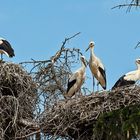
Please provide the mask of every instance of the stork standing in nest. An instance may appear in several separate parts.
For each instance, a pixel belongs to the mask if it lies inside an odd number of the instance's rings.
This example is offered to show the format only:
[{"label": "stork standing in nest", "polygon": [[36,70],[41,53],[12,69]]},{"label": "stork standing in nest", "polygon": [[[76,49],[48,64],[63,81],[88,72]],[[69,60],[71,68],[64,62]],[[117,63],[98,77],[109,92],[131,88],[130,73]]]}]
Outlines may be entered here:
[{"label": "stork standing in nest", "polygon": [[140,81],[140,59],[136,59],[135,64],[136,62],[137,70],[129,72],[120,77],[117,82],[116,82],[112,88],[113,89],[123,86],[131,85],[135,84],[139,79]]},{"label": "stork standing in nest", "polygon": [[87,64],[86,60],[84,56],[82,56],[80,57],[82,65],[81,68],[79,68],[75,73],[74,72],[70,78],[69,78],[67,87],[67,91],[64,95],[65,98],[70,98],[76,94],[76,92],[80,91],[81,87],[85,80],[85,75],[86,75],[85,71]]},{"label": "stork standing in nest", "polygon": [[10,43],[6,40],[2,38],[0,38],[0,48],[1,58],[1,62],[3,59],[3,54],[8,55],[6,56],[11,57],[15,56],[13,48],[12,48]]},{"label": "stork standing in nest", "polygon": [[86,51],[88,51],[89,48],[90,50],[90,56],[89,65],[93,78],[93,92],[94,90],[95,83],[94,76],[97,80],[98,82],[97,85],[98,88],[99,83],[104,90],[106,89],[106,74],[104,66],[100,59],[94,54],[94,50],[95,44],[92,40],[89,45],[89,46]]}]

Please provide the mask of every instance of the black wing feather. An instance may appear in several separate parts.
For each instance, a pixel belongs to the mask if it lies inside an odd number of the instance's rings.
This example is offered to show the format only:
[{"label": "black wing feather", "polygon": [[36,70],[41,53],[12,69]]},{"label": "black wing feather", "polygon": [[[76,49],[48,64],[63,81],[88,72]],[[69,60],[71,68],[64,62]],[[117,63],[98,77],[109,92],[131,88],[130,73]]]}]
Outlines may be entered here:
[{"label": "black wing feather", "polygon": [[105,70],[100,67],[98,68],[103,77],[105,81],[105,87],[102,88],[106,89],[106,74]]},{"label": "black wing feather", "polygon": [[72,86],[76,83],[76,79],[73,80],[69,82],[68,80],[68,84],[67,93],[69,91]]},{"label": "black wing feather", "polygon": [[117,88],[118,87],[129,85],[135,84],[135,81],[130,80],[126,80],[123,78],[127,75],[123,75],[123,77],[122,75],[114,85],[112,88],[113,89]]},{"label": "black wing feather", "polygon": [[0,49],[8,53],[9,57],[11,57],[15,56],[14,51],[9,42],[5,40],[1,40],[4,42],[0,45]]}]

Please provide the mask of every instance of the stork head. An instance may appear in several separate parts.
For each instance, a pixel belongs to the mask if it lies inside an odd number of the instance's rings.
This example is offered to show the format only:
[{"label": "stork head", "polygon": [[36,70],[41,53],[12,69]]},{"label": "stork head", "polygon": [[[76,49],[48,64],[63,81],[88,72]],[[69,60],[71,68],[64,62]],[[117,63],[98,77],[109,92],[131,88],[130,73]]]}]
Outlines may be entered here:
[{"label": "stork head", "polygon": [[138,68],[139,70],[140,68],[140,58],[137,58],[139,59],[135,59],[137,60],[135,61]]},{"label": "stork head", "polygon": [[0,37],[0,45],[4,42],[2,41],[6,39]]},{"label": "stork head", "polygon": [[85,57],[86,56],[81,56],[80,58],[82,63],[83,63],[86,68],[87,65],[87,61]]},{"label": "stork head", "polygon": [[88,48],[86,50],[87,52],[90,47],[91,49],[94,48],[95,44],[92,40],[89,44]]},{"label": "stork head", "polygon": [[140,58],[139,58],[137,59],[136,60],[136,64],[140,65]]}]

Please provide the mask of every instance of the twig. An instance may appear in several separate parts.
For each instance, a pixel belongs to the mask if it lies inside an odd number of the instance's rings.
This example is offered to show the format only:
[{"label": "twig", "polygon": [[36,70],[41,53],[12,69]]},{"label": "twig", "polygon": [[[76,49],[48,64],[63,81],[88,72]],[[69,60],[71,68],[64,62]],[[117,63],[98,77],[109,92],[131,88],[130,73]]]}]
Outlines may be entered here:
[{"label": "twig", "polygon": [[51,56],[51,60],[42,60],[36,61],[38,60],[30,59],[33,61],[27,61],[18,63],[21,64],[21,65],[24,64],[34,63],[32,64],[39,63],[46,63],[51,62],[58,58],[61,54],[61,53],[63,50],[65,46],[66,42],[79,35],[81,32],[79,32],[70,37],[66,38],[65,39],[63,43],[62,44],[60,51],[58,51],[52,58]]},{"label": "twig", "polygon": [[80,34],[80,32],[77,33],[72,36],[68,38],[65,38],[64,42],[63,42],[61,47],[59,51],[52,57],[51,56],[52,63],[56,63],[55,62],[60,56],[64,50],[65,46],[65,45],[67,42],[68,41]]},{"label": "twig", "polygon": [[140,5],[134,4],[121,4],[116,6],[115,6],[110,9],[112,9],[125,7],[130,7],[135,6],[136,7],[140,7]]},{"label": "twig", "polygon": [[138,49],[136,48],[140,47],[140,42],[138,42],[134,49]]},{"label": "twig", "polygon": [[52,61],[50,60],[40,60],[38,61],[31,58],[32,61],[28,61],[20,62],[19,64],[23,65],[22,64],[37,63],[47,63]]},{"label": "twig", "polygon": [[[18,113],[19,109],[18,111],[19,107],[19,103],[17,99],[14,101],[16,101],[15,106],[15,113],[13,122],[12,127],[16,124]],[[17,104],[16,105],[16,103],[17,103]]]},{"label": "twig", "polygon": [[21,139],[29,137],[35,134],[37,134],[41,132],[40,128],[39,130],[33,132],[26,135],[20,137],[16,137],[16,139]]},{"label": "twig", "polygon": [[122,4],[112,7],[111,9],[119,8],[119,9],[124,7],[128,7],[126,12],[130,12],[131,8],[134,7],[140,7],[140,6],[139,2],[140,4],[139,0],[133,0],[128,4]]}]

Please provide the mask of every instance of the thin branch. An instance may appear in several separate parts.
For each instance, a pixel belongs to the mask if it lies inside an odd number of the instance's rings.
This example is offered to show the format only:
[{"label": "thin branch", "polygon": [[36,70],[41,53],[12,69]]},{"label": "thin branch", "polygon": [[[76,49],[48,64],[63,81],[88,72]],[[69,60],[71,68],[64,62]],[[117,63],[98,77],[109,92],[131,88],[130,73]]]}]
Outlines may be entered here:
[{"label": "thin branch", "polygon": [[26,135],[20,137],[16,137],[16,139],[20,139],[27,138],[36,134],[40,133],[41,132],[40,128],[39,130],[33,132]]},{"label": "thin branch", "polygon": [[136,48],[140,47],[140,42],[138,42],[134,49],[138,49]]},{"label": "thin branch", "polygon": [[32,127],[30,128],[37,129],[38,128],[39,130],[39,125],[35,122],[23,119],[20,119],[19,123],[22,125]]},{"label": "thin branch", "polygon": [[40,60],[38,61],[31,58],[32,61],[26,61],[18,63],[21,64],[22,66],[22,64],[35,63],[47,63],[52,61],[50,60]]},{"label": "thin branch", "polygon": [[63,42],[61,47],[59,51],[52,57],[51,56],[52,63],[56,63],[55,62],[60,56],[64,50],[65,46],[65,45],[67,42],[68,41],[80,34],[82,32],[79,32],[77,33],[72,36],[68,38],[65,38],[64,42]]},{"label": "thin branch", "polygon": [[124,7],[128,7],[131,6],[129,7],[135,6],[136,7],[140,7],[140,4],[136,5],[138,4],[122,4],[115,6],[110,9],[120,8],[119,9]]},{"label": "thin branch", "polygon": [[32,64],[39,63],[44,63],[53,62],[54,63],[57,58],[61,55],[61,53],[65,47],[65,45],[67,42],[68,41],[79,35],[81,32],[79,32],[70,37],[66,38],[65,39],[63,43],[62,44],[61,48],[55,55],[51,57],[51,60],[42,60],[36,61],[38,60],[30,59],[33,61],[29,61],[21,62],[18,64],[25,64],[34,63]]},{"label": "thin branch", "polygon": [[121,4],[113,7],[112,9],[119,8],[119,9],[125,7],[127,7],[127,12],[130,12],[131,8],[134,7],[140,7],[140,0],[131,0],[131,2],[129,3]]},{"label": "thin branch", "polygon": [[13,122],[12,127],[15,125],[16,125],[16,123],[18,115],[19,108],[19,104],[18,100],[16,100],[15,107],[15,113]]}]

